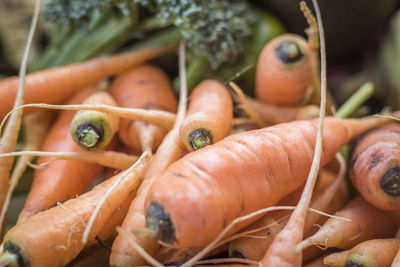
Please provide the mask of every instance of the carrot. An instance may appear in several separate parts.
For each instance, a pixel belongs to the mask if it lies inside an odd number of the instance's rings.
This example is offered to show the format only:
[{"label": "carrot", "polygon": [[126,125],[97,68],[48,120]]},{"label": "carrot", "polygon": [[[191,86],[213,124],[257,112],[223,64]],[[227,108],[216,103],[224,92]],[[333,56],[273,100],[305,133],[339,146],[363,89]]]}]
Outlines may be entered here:
[{"label": "carrot", "polygon": [[364,242],[359,244],[350,250],[350,252],[345,261],[344,267],[358,266],[361,267],[390,267],[393,260],[400,244],[400,239],[388,238],[386,239],[376,239],[368,240]]},{"label": "carrot", "polygon": [[[25,77],[29,52],[31,45],[38,20],[40,7],[40,1],[36,0],[32,19],[26,44],[19,72],[19,77],[15,77],[15,97],[9,104],[15,108],[19,107],[24,104],[25,96],[25,83],[26,85]],[[20,110],[11,116],[3,135],[0,140],[0,153],[5,153],[14,151],[17,141],[22,119],[22,110]],[[10,173],[13,163],[13,158],[4,158],[0,160],[0,206],[3,206],[9,186]],[[2,240],[4,234],[5,224],[2,223],[0,233],[0,240]],[[4,98],[0,98],[1,99],[7,100]]]},{"label": "carrot", "polygon": [[[173,92],[171,84],[166,74],[160,69],[153,65],[147,64],[135,68],[118,76],[115,80],[111,88],[111,93],[117,102],[119,106],[123,107],[164,110],[172,112],[176,111],[177,102]],[[148,124],[144,122],[122,119],[120,124],[119,133],[120,139],[127,145],[139,151],[143,149],[152,151],[158,147],[166,133],[166,129],[156,126]]]},{"label": "carrot", "polygon": [[113,213],[129,196],[134,195],[141,181],[140,176],[143,174],[146,156],[144,154],[132,167],[108,180],[96,186],[90,191],[55,207],[36,214],[15,226],[6,234],[3,249],[4,253],[0,258],[0,264],[7,262],[12,266],[39,266],[43,267],[50,266],[63,266],[75,258],[84,247],[84,243],[80,242],[84,231],[87,227],[86,222],[94,209],[112,185],[121,180],[121,182],[108,198],[108,205],[104,205],[101,210],[101,216],[98,217],[90,232],[89,240],[93,240],[100,230],[108,220]]},{"label": "carrot", "polygon": [[282,34],[269,42],[263,49],[258,59],[256,72],[255,91],[257,98],[266,103],[280,105],[295,106],[299,105],[304,101],[308,88],[312,85],[313,79],[313,72],[312,59],[310,56],[310,49],[305,39],[300,36],[292,34]]},{"label": "carrot", "polygon": [[[83,193],[100,173],[103,167],[97,165],[79,161],[67,160],[60,160],[49,163],[46,168],[34,170],[34,180],[30,191],[26,200],[25,205],[18,218],[18,223],[22,222],[32,215],[40,211],[45,210],[59,201],[67,200]],[[74,116],[74,112],[64,111],[59,116],[46,137],[41,149],[47,151],[84,151],[74,143],[69,132],[70,124]],[[78,103],[84,100],[84,99],[95,91],[91,88],[80,92],[71,99],[69,103]],[[37,160],[38,164],[49,161],[49,158],[44,157]]]},{"label": "carrot", "polygon": [[78,267],[99,266],[107,266],[107,262],[110,254],[109,250],[108,252],[105,247],[99,244],[95,245],[93,245],[82,250],[77,257],[70,262],[67,266],[70,267]]},{"label": "carrot", "polygon": [[320,257],[316,259],[311,262],[308,263],[302,266],[306,267],[324,267],[328,266],[324,263],[324,257]]},{"label": "carrot", "polygon": [[[170,166],[155,182],[146,201],[146,227],[154,231],[157,239],[170,247],[188,247],[203,246],[211,241],[223,228],[237,217],[274,204],[286,195],[294,190],[304,182],[311,164],[318,120],[309,121],[296,121],[258,130],[241,133],[230,136],[213,145],[208,146],[201,150],[190,153]],[[323,138],[323,149],[322,166],[330,161],[341,146],[347,143],[350,139],[371,128],[386,121],[379,118],[369,118],[360,119],[345,119],[327,118],[325,124]],[[236,232],[245,225],[232,227]],[[161,223],[159,215],[163,218]],[[198,235],[199,230],[202,234]]]},{"label": "carrot", "polygon": [[330,254],[324,258],[324,264],[328,265],[331,267],[343,267],[346,259],[350,252],[350,248],[349,250],[345,250],[340,252]]},{"label": "carrot", "polygon": [[[107,146],[117,131],[119,126],[119,117],[116,117],[109,114],[97,111],[79,111],[74,117],[71,123],[71,128],[70,130],[72,138],[79,146],[86,150],[96,150],[101,149]],[[85,99],[84,104],[100,104],[113,106],[117,106],[115,100],[107,92],[99,91]]]},{"label": "carrot", "polygon": [[[258,261],[262,259],[273,239],[284,226],[288,220],[291,211],[275,211],[265,215],[254,223],[241,230],[241,232],[246,232],[250,230],[259,228],[260,226],[269,225],[273,226],[255,233],[251,233],[249,237],[245,237],[234,240],[229,244],[229,251],[231,256],[241,256],[247,259],[256,260]],[[348,198],[348,193],[345,189],[337,193],[339,186],[344,185],[343,180],[343,174],[337,176],[333,173],[327,170],[322,170],[317,185],[318,187],[317,193],[313,198],[311,206],[312,208],[324,211],[334,212],[342,207]],[[279,206],[294,205],[297,203],[303,190],[303,187],[301,187],[277,203]],[[306,234],[311,231],[314,224],[318,222],[320,216],[315,216],[316,213],[308,212],[305,230]],[[318,186],[318,185],[320,183],[327,186]],[[255,237],[265,237],[263,238],[253,238]],[[333,184],[330,186],[327,184]]]},{"label": "carrot", "polygon": [[[145,175],[145,177],[136,197],[130,207],[127,215],[121,227],[123,231],[128,231],[135,227],[144,227],[145,223],[145,214],[144,203],[151,186],[158,179],[160,174],[173,162],[180,158],[184,150],[184,146],[179,134],[179,128],[186,114],[187,86],[185,68],[185,59],[184,42],[181,41],[179,49],[179,75],[181,80],[180,85],[181,85],[177,115],[174,126],[166,136],[155,154]],[[141,254],[131,247],[130,238],[139,243],[142,248],[149,253],[154,255],[159,247],[157,243],[150,239],[139,238],[129,235],[128,239],[121,234],[118,234],[113,244],[110,259],[110,265],[119,266],[133,266],[142,265],[146,263]]]},{"label": "carrot", "polygon": [[219,82],[215,80],[205,80],[196,86],[192,92],[186,118],[184,119],[180,128],[180,135],[186,147],[190,151],[197,150],[207,145],[215,143],[224,138],[228,134],[233,114],[232,100],[226,88]]},{"label": "carrot", "polygon": [[[118,55],[94,59],[84,62],[40,71],[27,75],[26,84],[25,103],[47,103],[56,104],[61,103],[79,89],[92,85],[106,77],[120,73],[155,57],[175,49],[175,45],[162,46],[128,52]],[[4,100],[0,108],[0,118],[2,118],[12,109],[12,105],[16,95],[18,84],[18,77],[11,77],[0,81],[0,99]]]},{"label": "carrot", "polygon": [[306,239],[298,245],[298,248],[304,249],[305,248],[312,245],[318,245],[326,247],[334,247],[342,249],[348,249],[368,239],[389,237],[393,236],[396,231],[400,217],[400,213],[396,212],[396,213],[380,210],[372,206],[360,197],[358,197],[348,203],[345,208],[334,215],[350,219],[352,221],[341,221],[332,219],[328,219],[326,223],[312,236]]},{"label": "carrot", "polygon": [[386,210],[400,210],[400,124],[392,123],[370,131],[365,134],[365,137],[360,139],[356,147],[352,157],[353,161],[350,171],[350,176],[354,186],[367,201],[378,208]]},{"label": "carrot", "polygon": [[[25,126],[24,129],[24,142],[25,140],[24,149],[31,149],[35,150],[39,149],[47,131],[54,118],[54,114],[50,111],[43,111],[38,113],[27,116],[24,119]],[[1,209],[0,224],[2,225],[6,217],[6,215],[12,194],[25,170],[28,165],[28,163],[32,160],[34,156],[30,155],[22,155],[17,161],[11,176],[10,181],[9,188],[5,197],[3,205]]]}]

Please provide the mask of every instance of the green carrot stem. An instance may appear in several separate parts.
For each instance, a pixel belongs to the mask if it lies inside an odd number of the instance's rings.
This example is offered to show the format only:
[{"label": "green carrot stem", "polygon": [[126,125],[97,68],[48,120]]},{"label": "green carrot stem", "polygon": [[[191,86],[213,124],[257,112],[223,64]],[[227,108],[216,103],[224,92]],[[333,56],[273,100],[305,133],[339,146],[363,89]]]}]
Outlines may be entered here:
[{"label": "green carrot stem", "polygon": [[339,118],[344,118],[348,117],[362,105],[374,92],[374,86],[372,82],[367,82],[362,86],[339,108],[335,116]]}]

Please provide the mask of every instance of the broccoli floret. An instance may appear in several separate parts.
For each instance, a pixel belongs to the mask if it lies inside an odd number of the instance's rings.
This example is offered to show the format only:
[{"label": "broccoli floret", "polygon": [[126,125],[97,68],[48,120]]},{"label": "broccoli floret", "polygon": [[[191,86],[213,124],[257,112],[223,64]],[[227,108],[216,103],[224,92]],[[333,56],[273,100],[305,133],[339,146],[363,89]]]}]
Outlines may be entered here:
[{"label": "broccoli floret", "polygon": [[215,69],[222,63],[235,60],[244,50],[245,39],[251,34],[251,25],[255,20],[253,15],[247,2],[243,0],[144,0],[134,0],[139,4],[148,7],[152,10],[156,10],[156,16],[161,19],[166,24],[172,24],[176,26],[180,29],[182,37],[186,39],[189,48],[193,49],[196,53],[207,57],[212,68]]}]

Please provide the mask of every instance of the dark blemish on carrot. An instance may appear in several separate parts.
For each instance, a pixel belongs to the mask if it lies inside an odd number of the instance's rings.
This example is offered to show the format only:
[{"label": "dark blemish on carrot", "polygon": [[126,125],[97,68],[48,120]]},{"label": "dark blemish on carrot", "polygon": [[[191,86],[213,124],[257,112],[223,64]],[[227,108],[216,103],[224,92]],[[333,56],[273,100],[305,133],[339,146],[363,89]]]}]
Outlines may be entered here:
[{"label": "dark blemish on carrot", "polygon": [[175,233],[175,229],[169,214],[165,212],[162,205],[154,202],[150,204],[146,211],[146,217],[145,215],[146,224],[146,228],[153,230],[155,232],[154,239],[159,240],[165,243],[169,244],[173,244],[176,240]]},{"label": "dark blemish on carrot", "polygon": [[380,182],[380,186],[383,191],[390,196],[395,197],[399,197],[400,195],[400,166],[396,166],[389,169],[388,169],[382,177]]},{"label": "dark blemish on carrot", "polygon": [[178,177],[183,178],[187,178],[185,176],[179,173],[175,172],[171,172],[172,175]]},{"label": "dark blemish on carrot", "polygon": [[151,83],[151,81],[149,80],[138,80],[137,83],[138,84],[142,85],[145,84]]},{"label": "dark blemish on carrot", "polygon": [[370,160],[371,158],[370,163],[368,167],[368,170],[370,170],[377,165],[382,158],[381,156],[376,154],[372,154]]}]

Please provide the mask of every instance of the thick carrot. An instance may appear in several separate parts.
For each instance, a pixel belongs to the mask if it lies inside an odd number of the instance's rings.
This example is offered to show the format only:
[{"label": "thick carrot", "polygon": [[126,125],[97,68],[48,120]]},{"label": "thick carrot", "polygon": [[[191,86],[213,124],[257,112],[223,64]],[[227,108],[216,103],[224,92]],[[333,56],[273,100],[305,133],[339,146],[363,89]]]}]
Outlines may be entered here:
[{"label": "thick carrot", "polygon": [[255,90],[257,98],[267,103],[281,105],[296,106],[302,103],[313,81],[313,70],[312,59],[310,56],[310,49],[305,39],[300,36],[292,34],[283,34],[270,41],[263,49],[258,59],[256,74],[256,85]]},{"label": "thick carrot", "polygon": [[[148,60],[175,49],[176,45],[169,45],[128,52],[118,55],[108,57],[92,59],[85,62],[40,71],[27,75],[26,82],[25,98],[25,103],[49,103],[54,104],[61,103],[75,92],[80,89],[94,84],[99,81],[109,76],[117,74],[127,70]],[[13,102],[16,96],[18,81],[18,77],[12,77],[0,81],[0,99],[4,100],[0,108],[0,118],[3,118],[12,108]]]},{"label": "thick carrot", "polygon": [[[308,121],[296,121],[258,130],[241,133],[230,136],[213,145],[208,146],[201,150],[190,153],[170,166],[155,182],[146,201],[146,227],[154,231],[157,239],[168,246],[177,247],[203,246],[207,244],[221,232],[233,219],[264,207],[273,205],[287,194],[293,191],[304,182],[310,168],[317,129],[318,119]],[[349,142],[352,138],[369,129],[386,121],[386,119],[370,117],[362,119],[345,119],[327,118],[324,125],[322,166],[330,161],[341,146]],[[244,227],[244,225],[235,225],[232,232]],[[253,221],[249,219],[248,224]]]},{"label": "thick carrot", "polygon": [[[117,102],[119,106],[132,108],[155,109],[164,110],[172,112],[176,111],[177,102],[173,92],[171,83],[165,73],[159,68],[150,64],[137,67],[118,76],[111,87],[111,93]],[[148,124],[144,122],[122,119],[120,125],[119,132],[119,136],[125,144],[139,151],[144,150],[148,150],[152,151],[156,149],[167,132],[166,130],[158,126]]]},{"label": "thick carrot", "polygon": [[346,259],[350,252],[350,248],[349,250],[345,250],[340,252],[330,254],[324,258],[324,264],[328,265],[331,267],[343,267]]},{"label": "thick carrot", "polygon": [[[275,211],[265,215],[254,223],[241,230],[241,233],[267,225],[273,226],[249,235],[251,237],[245,237],[234,240],[229,244],[229,251],[231,256],[243,256],[244,258],[258,261],[262,259],[273,239],[286,223],[292,211]],[[343,176],[338,176],[335,183],[336,174],[327,170],[322,170],[319,177],[316,190],[316,194],[313,198],[311,205],[312,208],[330,213],[338,210],[343,207],[349,196],[343,180]],[[304,188],[302,186],[294,192],[277,203],[278,206],[287,206],[296,205]],[[315,216],[316,213],[308,212],[305,229],[305,233],[309,234],[315,223],[319,222],[319,216]],[[337,191],[342,184],[341,191]],[[255,237],[265,237],[263,238],[253,238]],[[318,185],[321,181],[322,186]]]},{"label": "thick carrot", "polygon": [[354,186],[367,201],[378,208],[386,210],[400,210],[400,124],[396,123],[383,126],[366,133],[364,138],[360,139],[356,147],[352,157],[352,165],[350,171],[350,176]]},{"label": "thick carrot", "polygon": [[[18,218],[18,223],[22,222],[32,215],[38,212],[46,209],[53,205],[57,202],[67,200],[83,193],[100,173],[102,169],[101,166],[84,162],[71,160],[60,160],[49,163],[46,168],[34,170],[34,180],[30,191],[27,197],[25,205]],[[47,136],[43,144],[41,149],[47,151],[85,151],[73,142],[69,130],[71,122],[75,113],[70,111],[65,111],[60,114]],[[71,99],[69,103],[79,103],[94,92],[95,90],[91,88],[80,92]],[[36,162],[39,164],[50,161],[52,158],[42,157]]]},{"label": "thick carrot", "polygon": [[287,122],[295,120],[304,120],[313,118],[318,117],[319,111],[318,106],[314,105],[308,105],[300,107],[286,107],[273,105],[261,102],[255,99],[247,98],[247,100],[252,109],[262,118],[267,125],[272,125],[280,123]]},{"label": "thick carrot", "polygon": [[8,261],[11,266],[39,266],[44,267],[63,266],[77,256],[80,251],[84,248],[84,243],[81,242],[82,235],[87,226],[86,223],[95,208],[104,195],[115,182],[122,179],[121,183],[117,186],[108,199],[108,205],[102,206],[101,212],[91,230],[89,240],[95,239],[95,237],[113,213],[126,199],[135,194],[137,189],[140,184],[145,164],[145,158],[143,157],[129,169],[98,185],[88,192],[55,207],[36,214],[27,219],[26,221],[16,225],[6,234],[3,249],[4,253],[0,258],[0,264]]},{"label": "thick carrot", "polygon": [[207,145],[217,142],[227,136],[229,131],[233,115],[233,111],[232,100],[226,88],[219,82],[215,80],[206,80],[197,85],[190,96],[190,101],[186,118],[184,119],[180,128],[180,134],[184,144],[189,151],[197,150]]},{"label": "thick carrot", "polygon": [[359,267],[387,267],[391,266],[391,264],[399,247],[400,243],[400,239],[388,238],[386,239],[376,239],[368,240],[359,244],[350,250],[350,252],[345,261],[344,267],[348,267],[356,266]]},{"label": "thick carrot", "polygon": [[326,247],[334,247],[342,249],[346,249],[351,248],[359,243],[369,239],[390,237],[394,235],[397,229],[400,218],[400,213],[396,212],[382,211],[372,206],[360,197],[358,197],[348,203],[345,208],[335,214],[337,216],[343,217],[352,220],[350,221],[338,220],[330,218],[316,233],[299,244],[298,248],[304,248],[313,245],[318,245]]},{"label": "thick carrot", "polygon": [[[111,141],[113,137],[118,130],[119,124],[119,117],[113,116],[109,114],[97,111],[79,111],[74,117],[71,123],[71,128],[70,130],[72,138],[79,146],[86,150],[97,150],[106,147]],[[113,106],[117,106],[117,104],[109,93],[102,91],[98,91],[88,97],[83,103],[91,105],[99,104]]]},{"label": "thick carrot", "polygon": [[[181,157],[184,149],[184,146],[179,134],[179,129],[186,113],[187,91],[186,82],[185,63],[184,43],[181,42],[179,50],[179,65],[181,84],[177,117],[174,126],[164,139],[153,158],[151,162],[148,170],[145,175],[144,181],[139,189],[137,196],[132,203],[130,207],[127,215],[121,227],[124,230],[130,230],[134,227],[145,227],[145,215],[144,202],[152,185],[170,164]],[[138,252],[133,248],[121,234],[118,234],[113,244],[110,259],[110,265],[115,266],[136,266],[145,264],[146,262]],[[159,245],[151,239],[145,239],[132,236],[135,241],[150,254],[154,255],[159,247]]]}]

